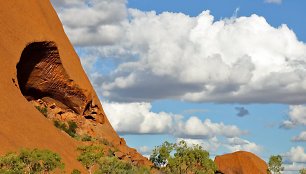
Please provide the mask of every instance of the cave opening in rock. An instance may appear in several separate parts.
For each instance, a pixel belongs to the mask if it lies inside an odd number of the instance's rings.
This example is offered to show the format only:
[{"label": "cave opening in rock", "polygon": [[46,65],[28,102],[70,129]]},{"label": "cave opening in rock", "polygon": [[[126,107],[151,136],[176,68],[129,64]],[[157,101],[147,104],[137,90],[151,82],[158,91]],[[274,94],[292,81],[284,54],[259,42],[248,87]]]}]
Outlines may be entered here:
[{"label": "cave opening in rock", "polygon": [[41,73],[44,67],[42,66],[44,61],[49,58],[54,59],[54,60],[59,59],[59,54],[56,46],[54,42],[35,42],[26,46],[22,53],[20,60],[16,67],[17,67],[17,77],[19,86],[22,93],[28,100],[34,99],[38,99],[48,95],[45,91],[41,90],[37,85],[40,85],[36,82],[40,83],[44,81],[44,77],[39,77],[43,74]]},{"label": "cave opening in rock", "polygon": [[28,101],[32,100],[43,99],[54,102],[69,108],[75,112],[79,114],[84,113],[85,108],[90,100],[83,90],[82,90],[70,79],[63,66],[61,61],[59,52],[55,42],[49,41],[44,41],[40,42],[34,42],[27,45],[24,49],[21,55],[20,60],[16,66],[17,70],[17,77],[19,86],[22,93]]}]

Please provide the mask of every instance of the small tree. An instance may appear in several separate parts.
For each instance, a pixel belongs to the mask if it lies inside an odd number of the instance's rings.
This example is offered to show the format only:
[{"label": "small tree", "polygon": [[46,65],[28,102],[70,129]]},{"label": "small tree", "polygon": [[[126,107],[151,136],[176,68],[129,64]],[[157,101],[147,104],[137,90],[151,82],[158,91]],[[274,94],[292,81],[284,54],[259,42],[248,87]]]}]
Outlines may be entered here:
[{"label": "small tree", "polygon": [[4,156],[0,157],[0,173],[9,174],[13,173],[18,174],[22,174],[24,172],[25,164],[20,160],[19,156],[15,153],[8,153]]},{"label": "small tree", "polygon": [[283,172],[284,168],[283,166],[282,168],[282,157],[279,155],[272,155],[269,159],[269,164],[268,162],[269,170],[275,174],[280,174],[282,170]]},{"label": "small tree", "polygon": [[299,173],[302,174],[306,174],[306,168],[304,168],[300,170]]},{"label": "small tree", "polygon": [[57,154],[48,150],[41,150],[37,149],[31,150],[27,149],[23,149],[19,154],[13,153],[9,153],[2,157],[0,157],[0,173],[12,174],[37,173],[49,173],[57,168],[62,169],[64,168],[64,164],[61,161],[61,157]]},{"label": "small tree", "polygon": [[155,148],[150,156],[150,160],[152,161],[154,165],[160,168],[164,166],[168,163],[168,159],[170,158],[170,154],[173,150],[175,145],[170,143],[166,141],[160,146],[158,146]]},{"label": "small tree", "polygon": [[104,157],[104,151],[103,153],[102,147],[95,145],[91,145],[93,146],[83,146],[78,148],[78,149],[81,153],[77,159],[79,161],[84,165],[90,174],[92,173],[92,169],[98,162],[103,155]]},{"label": "small tree", "polygon": [[133,171],[133,167],[130,163],[122,161],[121,161],[116,157],[104,157],[99,160],[99,170],[96,172],[94,173],[99,174],[133,174],[132,169]]},{"label": "small tree", "polygon": [[146,168],[142,167],[138,167],[133,165],[129,162],[123,161],[114,156],[113,157],[109,157],[105,156],[100,159],[98,163],[99,167],[99,168],[96,172],[95,170],[95,174],[150,174],[150,171]]},{"label": "small tree", "polygon": [[186,174],[214,174],[217,168],[213,161],[209,158],[209,154],[207,151],[203,150],[201,146],[196,145],[189,147],[185,141],[178,142],[180,143],[173,144],[166,142],[162,145],[155,148],[151,156],[150,155],[150,160],[165,173]]}]

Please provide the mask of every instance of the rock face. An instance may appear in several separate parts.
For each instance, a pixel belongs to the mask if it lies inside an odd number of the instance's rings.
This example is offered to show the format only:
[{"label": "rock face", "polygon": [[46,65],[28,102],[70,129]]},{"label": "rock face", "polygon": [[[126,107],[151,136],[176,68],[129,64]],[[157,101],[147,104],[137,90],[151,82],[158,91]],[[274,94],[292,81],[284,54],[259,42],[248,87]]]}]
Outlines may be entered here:
[{"label": "rock face", "polygon": [[220,156],[216,156],[215,161],[216,164],[220,173],[227,174],[267,174],[267,171],[268,167],[265,161],[264,161],[255,155],[249,152],[240,151],[229,154],[222,155]]},{"label": "rock face", "polygon": [[[85,170],[76,159],[77,156],[76,149],[79,143],[56,128],[50,120],[55,119],[65,121],[74,120],[79,126],[78,133],[84,134],[99,138],[103,138],[115,145],[119,149],[121,158],[127,158],[135,164],[151,164],[148,160],[140,155],[136,150],[128,147],[123,139],[118,136],[110,124],[105,114],[98,98],[81,66],[79,58],[73,48],[63,29],[62,25],[56,13],[51,4],[48,0],[12,0],[1,2],[0,11],[0,88],[0,118],[1,122],[0,135],[0,155],[9,151],[19,150],[22,147],[35,148],[47,148],[60,154],[66,164],[66,169],[70,171],[75,168],[77,168],[86,174]],[[47,108],[48,112],[47,116],[49,120],[42,116],[34,106],[43,106]]]}]

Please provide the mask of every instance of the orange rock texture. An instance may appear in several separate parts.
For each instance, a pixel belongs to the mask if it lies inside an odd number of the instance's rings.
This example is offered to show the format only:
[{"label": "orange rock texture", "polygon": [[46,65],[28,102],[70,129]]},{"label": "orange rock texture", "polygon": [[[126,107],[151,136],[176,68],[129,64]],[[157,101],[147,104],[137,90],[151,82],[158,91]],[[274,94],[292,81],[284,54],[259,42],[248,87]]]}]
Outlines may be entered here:
[{"label": "orange rock texture", "polygon": [[222,155],[220,156],[216,156],[215,161],[219,171],[224,174],[267,174],[267,171],[268,167],[265,161],[264,161],[255,155],[249,152],[240,151],[229,154]]},{"label": "orange rock texture", "polygon": [[[134,149],[127,147],[124,140],[118,136],[110,124],[104,112],[99,100],[80,63],[79,58],[64,31],[61,23],[56,13],[51,4],[48,0],[10,0],[1,2],[0,11],[0,61],[0,94],[1,98],[0,103],[0,118],[1,122],[0,135],[0,154],[18,150],[23,147],[32,148],[43,148],[52,150],[60,154],[66,164],[66,169],[70,171],[75,168],[81,170],[83,174],[87,172],[76,159],[77,155],[76,149],[79,143],[55,127],[50,119],[69,120],[73,120],[78,123],[79,128],[78,132],[99,138],[103,138],[115,145],[119,150],[120,158],[125,158],[137,164],[141,164],[150,165],[150,162],[142,156]],[[48,120],[32,105],[45,106],[48,110]]]}]

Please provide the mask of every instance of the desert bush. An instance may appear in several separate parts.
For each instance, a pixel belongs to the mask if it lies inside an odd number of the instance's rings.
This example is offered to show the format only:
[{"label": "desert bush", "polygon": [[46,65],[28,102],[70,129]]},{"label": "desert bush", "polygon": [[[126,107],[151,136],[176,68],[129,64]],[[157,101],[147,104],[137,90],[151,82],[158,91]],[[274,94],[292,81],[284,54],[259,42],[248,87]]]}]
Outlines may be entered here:
[{"label": "desert bush", "polygon": [[50,172],[55,170],[56,169],[61,169],[61,171],[64,167],[64,163],[61,162],[61,157],[57,154],[49,150],[43,150],[35,149],[31,150],[27,149],[22,149],[18,154],[16,153],[9,153],[1,157],[0,158],[0,173],[9,174],[22,174],[27,173],[31,174],[42,173],[50,173]]},{"label": "desert bush", "polygon": [[76,137],[77,136],[76,131],[77,127],[78,128],[77,124],[73,121],[68,121],[68,127],[66,123],[58,121],[59,120],[54,120],[53,122],[55,127],[56,127],[64,131],[69,135],[72,137]]},{"label": "desert bush", "polygon": [[88,135],[85,135],[81,137],[81,141],[92,141],[94,139],[92,137]]},{"label": "desert bush", "polygon": [[76,135],[76,129],[78,128],[77,124],[73,121],[68,121],[68,130],[66,131],[71,137],[75,137]]},{"label": "desert bush", "polygon": [[113,146],[113,144],[106,139],[104,138],[100,139],[98,139],[99,143],[100,143],[107,146]]},{"label": "desert bush", "polygon": [[[77,158],[86,168],[90,174],[94,172],[96,174],[150,174],[149,169],[142,167],[135,166],[132,164],[128,162],[120,160],[112,154],[109,154],[109,156],[106,156],[103,147],[103,145],[92,145],[88,146],[84,146],[77,148],[80,152],[80,154],[78,158]],[[92,170],[95,168],[95,171]]]},{"label": "desert bush", "polygon": [[120,160],[116,157],[103,157],[98,161],[99,169],[94,173],[97,174],[150,174],[150,172],[148,168],[135,166],[128,162]]},{"label": "desert bush", "polygon": [[216,172],[217,168],[215,164],[209,157],[209,152],[203,150],[201,146],[196,145],[189,147],[185,141],[181,141],[181,142],[173,144],[168,142],[163,143],[162,145],[155,148],[151,154],[150,159],[156,167],[157,167],[165,173],[170,174],[174,173],[185,174],[189,173],[200,174],[213,174]]},{"label": "desert bush", "polygon": [[46,118],[48,114],[47,107],[35,106],[36,109],[40,112],[41,112]]},{"label": "desert bush", "polygon": [[73,174],[81,174],[81,172],[79,170],[75,169],[70,173]]},{"label": "desert bush", "polygon": [[86,168],[90,174],[92,173],[92,169],[98,162],[102,156],[104,156],[103,148],[101,146],[95,145],[91,145],[89,146],[84,146],[78,147],[78,151],[80,151],[80,155],[78,156],[77,160],[81,162]]}]

